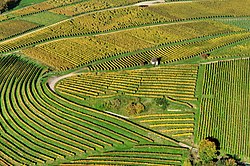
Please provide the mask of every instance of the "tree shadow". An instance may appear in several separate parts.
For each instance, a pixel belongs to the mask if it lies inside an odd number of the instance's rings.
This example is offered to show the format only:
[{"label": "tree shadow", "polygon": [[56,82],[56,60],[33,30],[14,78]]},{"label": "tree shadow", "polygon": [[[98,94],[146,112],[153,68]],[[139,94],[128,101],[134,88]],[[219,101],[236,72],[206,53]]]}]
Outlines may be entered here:
[{"label": "tree shadow", "polygon": [[20,4],[21,0],[12,0],[7,3],[8,9],[9,10],[14,8]]},{"label": "tree shadow", "polygon": [[206,139],[210,141],[215,143],[216,147],[216,151],[217,149],[219,152],[220,148],[220,143],[218,139],[213,137],[206,137]]},{"label": "tree shadow", "polygon": [[158,64],[160,65],[162,57],[158,57],[160,58],[157,58]]},{"label": "tree shadow", "polygon": [[2,8],[0,12],[1,13],[7,11],[5,10],[10,10],[14,8],[20,4],[21,0],[8,0],[6,3],[5,7]]}]

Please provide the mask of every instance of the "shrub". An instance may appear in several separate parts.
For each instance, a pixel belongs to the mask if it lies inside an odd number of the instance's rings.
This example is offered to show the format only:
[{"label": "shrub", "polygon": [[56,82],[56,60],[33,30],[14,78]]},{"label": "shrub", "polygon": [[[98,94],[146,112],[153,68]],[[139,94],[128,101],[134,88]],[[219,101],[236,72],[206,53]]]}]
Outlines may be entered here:
[{"label": "shrub", "polygon": [[135,103],[137,102],[132,102],[132,103],[128,105],[127,110],[128,108],[129,115],[135,115],[140,113],[144,111],[145,107],[142,103],[139,102]]},{"label": "shrub", "polygon": [[168,100],[165,98],[158,98],[156,99],[155,100],[156,104],[162,108],[162,109],[166,109],[169,104]]}]

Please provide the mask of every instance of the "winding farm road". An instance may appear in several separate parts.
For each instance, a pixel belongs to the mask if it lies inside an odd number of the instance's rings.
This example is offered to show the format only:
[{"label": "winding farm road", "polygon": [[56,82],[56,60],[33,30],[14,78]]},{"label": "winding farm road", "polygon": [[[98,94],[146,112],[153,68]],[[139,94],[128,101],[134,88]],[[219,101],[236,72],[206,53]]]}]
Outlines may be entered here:
[{"label": "winding farm road", "polygon": [[169,4],[172,3],[187,3],[194,2],[189,0],[185,1],[179,1],[169,2],[165,2],[165,0],[154,0],[152,1],[146,1],[135,4],[133,6],[148,5],[148,6],[160,4],[159,3]]},{"label": "winding farm road", "polygon": [[153,5],[159,3],[166,3],[165,0],[153,0],[151,1],[146,1],[134,4],[133,6],[147,5],[150,5],[148,6]]},{"label": "winding farm road", "polygon": [[56,83],[63,79],[73,76],[77,75],[77,73],[73,72],[65,75],[59,76],[53,76],[48,79],[48,84],[50,89],[54,92],[55,92],[55,87]]}]

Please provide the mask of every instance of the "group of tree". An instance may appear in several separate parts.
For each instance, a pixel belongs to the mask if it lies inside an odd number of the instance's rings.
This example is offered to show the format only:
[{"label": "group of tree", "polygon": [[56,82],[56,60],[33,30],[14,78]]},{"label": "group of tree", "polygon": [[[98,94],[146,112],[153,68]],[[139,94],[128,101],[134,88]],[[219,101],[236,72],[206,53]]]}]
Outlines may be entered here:
[{"label": "group of tree", "polygon": [[20,1],[21,0],[0,0],[0,14],[7,10],[12,8],[16,6]]},{"label": "group of tree", "polygon": [[241,162],[239,156],[227,154],[221,155],[220,150],[219,140],[212,138],[206,138],[199,143],[198,151],[194,152],[195,151],[192,152],[190,158],[184,162],[184,166],[193,166],[191,165],[200,166],[230,166],[245,165],[245,164]]}]

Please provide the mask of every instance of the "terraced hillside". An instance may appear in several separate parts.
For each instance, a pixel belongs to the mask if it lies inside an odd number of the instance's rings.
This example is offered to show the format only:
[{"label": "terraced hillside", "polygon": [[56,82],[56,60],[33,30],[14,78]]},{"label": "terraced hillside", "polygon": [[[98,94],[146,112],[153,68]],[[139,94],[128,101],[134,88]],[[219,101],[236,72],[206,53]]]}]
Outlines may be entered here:
[{"label": "terraced hillside", "polygon": [[131,119],[136,122],[138,122],[137,123],[152,129],[176,139],[181,140],[186,142],[188,139],[191,143],[194,138],[195,118],[195,113],[193,112],[181,111],[175,112],[177,111],[168,111],[170,112],[159,114],[147,114],[135,116]]},{"label": "terraced hillside", "polygon": [[15,56],[8,56],[1,59],[1,88],[1,142],[1,161],[11,165],[26,164],[41,164],[58,163],[69,160],[77,156],[83,156],[108,150],[112,150],[129,147],[138,144],[161,143],[178,146],[178,142],[160,134],[156,133],[122,118],[100,111],[79,105],[64,99],[51,92],[41,78],[43,74],[47,72],[46,68],[27,61]]},{"label": "terraced hillside", "polygon": [[227,57],[231,58],[236,57],[249,57],[250,51],[250,41],[249,39],[247,40],[242,42],[238,44],[227,47],[223,48],[225,49],[220,49],[213,52],[209,58],[212,59]]},{"label": "terraced hillside", "polygon": [[243,40],[249,39],[250,35],[250,33],[248,32],[245,32],[241,33],[237,33],[219,37],[216,37],[199,41],[194,41],[186,43],[179,44],[171,46],[154,49],[123,57],[118,58],[101,63],[88,66],[90,70],[109,70],[120,69],[137,66],[143,64],[141,63],[146,63],[146,64],[150,63],[151,60],[156,57],[161,59],[160,61],[163,63],[169,63],[177,61],[183,60],[197,56],[199,56],[207,52],[210,52],[216,49],[230,45],[234,43],[239,42]]},{"label": "terraced hillside", "polygon": [[[201,99],[200,114],[198,124],[198,130],[196,134],[197,139],[201,139],[208,136],[216,138],[221,142],[221,147],[228,153],[237,154],[241,154],[248,158],[250,157],[250,148],[248,143],[246,143],[250,141],[250,134],[249,130],[250,124],[249,116],[250,110],[249,106],[250,100],[250,82],[249,78],[250,70],[250,62],[249,58],[242,60],[231,60],[223,62],[219,62],[208,64],[201,65],[204,67],[204,78]],[[204,128],[200,126],[207,126]]]},{"label": "terraced hillside", "polygon": [[[22,0],[19,6],[0,15],[0,166],[41,165],[61,165],[65,166],[86,165],[186,165],[242,165],[250,163],[250,137],[249,132],[250,104],[250,83],[249,79],[250,59],[249,43],[250,39],[250,0],[237,1],[233,0],[198,0],[192,1],[178,0],[30,0]],[[204,147],[211,146],[212,154],[201,147],[204,140],[210,142]]]},{"label": "terraced hillside", "polygon": [[[148,8],[141,8],[136,6],[132,6],[128,7],[110,10],[106,10],[99,12],[92,13],[80,15],[79,17],[75,17],[59,23],[24,36],[22,38],[18,38],[8,41],[4,42],[0,44],[0,48],[2,53],[33,45],[39,43],[49,40],[65,37],[74,36],[102,33],[122,29],[154,24],[174,22],[179,21],[183,21],[196,20],[220,17],[239,17],[249,15],[249,6],[242,1],[236,3],[234,0],[230,0],[230,2],[220,1],[213,5],[208,1],[202,2],[204,1],[185,4],[180,3],[171,5],[172,4],[162,5],[154,5]],[[184,13],[180,13],[179,7],[183,9]],[[219,6],[223,6],[224,11],[220,9]],[[211,10],[207,10],[208,7]],[[192,12],[194,11],[200,11],[198,12]]]},{"label": "terraced hillside", "polygon": [[108,151],[101,155],[96,155],[90,156],[85,159],[81,159],[75,160],[69,163],[63,164],[62,163],[63,166],[80,165],[90,164],[111,165],[181,165],[183,158],[187,153],[187,149],[174,146],[168,146],[160,144],[143,144],[141,145],[137,145],[130,149],[122,151]]},{"label": "terraced hillside", "polygon": [[[88,37],[73,38],[54,41],[23,50],[22,52],[28,56],[43,62],[48,65],[58,69],[64,70],[68,67],[72,68],[92,62],[111,57],[121,56],[129,52],[142,51],[145,49],[161,46],[162,53],[163,55],[159,54],[156,56],[161,57],[163,61],[166,61],[164,56],[164,50],[168,49],[179,49],[183,44],[175,46],[169,47],[165,45],[173,44],[177,42],[186,41],[192,39],[197,39],[202,37],[213,36],[219,42],[227,42],[219,38],[220,37],[228,35],[234,41],[241,40],[241,38],[248,38],[248,33],[246,34],[244,29],[233,26],[229,26],[218,22],[208,21],[198,21],[196,22],[186,22],[178,24],[167,24],[144,28],[139,28],[112,33]],[[118,63],[122,66],[131,66],[145,62],[149,63],[150,60],[155,56],[154,50],[151,52],[141,53],[140,58],[134,58],[139,56],[137,55],[121,57],[107,63]],[[117,69],[116,65],[103,67],[106,69]],[[188,43],[183,47],[190,47],[197,43],[191,42],[193,43]],[[170,55],[168,52],[169,59],[177,59],[176,55]],[[236,32],[241,33],[235,36],[232,34]],[[191,56],[195,53],[191,52],[187,55]],[[96,68],[101,69],[97,64]],[[207,41],[204,45],[209,45]],[[57,62],[53,61],[55,58]],[[184,54],[179,56],[185,56]],[[128,59],[124,61],[123,59]]]},{"label": "terraced hillside", "polygon": [[[191,101],[196,99],[194,95],[195,91],[196,78],[198,69],[198,66],[194,65],[178,65],[180,66],[163,67],[150,69],[128,70],[128,71],[100,73],[98,74],[92,73],[88,73],[81,75],[67,78],[58,83],[56,87],[58,93],[64,94],[70,96],[80,99],[91,97],[96,98],[104,98],[117,95],[120,93],[130,96],[159,98],[164,97],[170,97],[177,100]],[[154,90],[151,90],[153,86]]]}]

